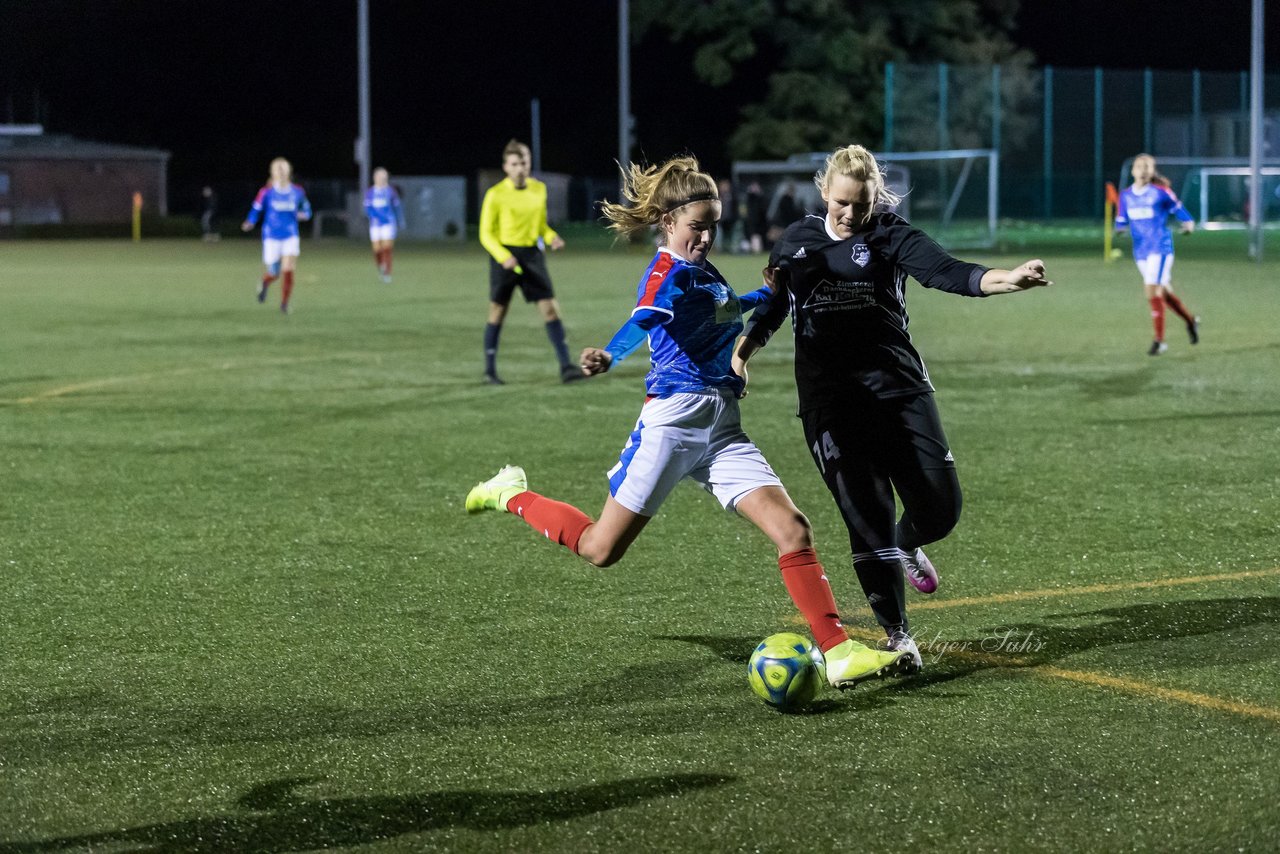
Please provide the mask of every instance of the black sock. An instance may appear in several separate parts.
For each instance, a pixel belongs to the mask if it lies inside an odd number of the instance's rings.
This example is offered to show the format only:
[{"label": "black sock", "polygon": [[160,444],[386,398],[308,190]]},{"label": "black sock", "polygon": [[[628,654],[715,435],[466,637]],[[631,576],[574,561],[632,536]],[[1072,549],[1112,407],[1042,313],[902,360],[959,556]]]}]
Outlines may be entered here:
[{"label": "black sock", "polygon": [[500,324],[486,323],[484,337],[485,375],[494,375],[496,370],[496,357],[501,326]]},{"label": "black sock", "polygon": [[547,335],[555,350],[561,366],[563,368],[571,365],[567,346],[565,330],[559,318],[545,323]]},{"label": "black sock", "polygon": [[905,607],[905,581],[899,560],[886,561],[872,557],[855,561],[854,566],[858,579],[877,622],[890,634],[896,631],[908,631],[908,622]]}]

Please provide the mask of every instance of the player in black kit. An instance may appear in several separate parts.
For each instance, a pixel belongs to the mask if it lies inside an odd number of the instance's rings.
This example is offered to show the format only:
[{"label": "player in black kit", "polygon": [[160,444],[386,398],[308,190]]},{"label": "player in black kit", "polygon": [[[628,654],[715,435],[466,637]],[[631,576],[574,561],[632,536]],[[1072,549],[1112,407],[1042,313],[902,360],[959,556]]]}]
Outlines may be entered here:
[{"label": "player in black kit", "polygon": [[[941,424],[928,373],[909,336],[904,287],[908,274],[926,286],[975,298],[1047,285],[1042,261],[1030,260],[1013,270],[993,269],[952,258],[927,235],[890,210],[899,200],[885,185],[881,168],[867,149],[855,145],[835,150],[815,179],[826,205],[826,216],[809,215],[788,227],[772,250],[767,271],[776,291],[768,304],[755,312],[735,350],[734,369],[745,378],[746,363],[791,313],[795,332],[795,371],[805,440],[848,528],[856,573],[878,623],[886,630],[888,648],[911,651],[919,668],[922,660],[907,627],[904,576],[923,594],[937,590],[937,572],[920,547],[945,537],[959,520],[961,492],[952,455]],[[895,520],[895,489],[904,507],[903,516]]]}]

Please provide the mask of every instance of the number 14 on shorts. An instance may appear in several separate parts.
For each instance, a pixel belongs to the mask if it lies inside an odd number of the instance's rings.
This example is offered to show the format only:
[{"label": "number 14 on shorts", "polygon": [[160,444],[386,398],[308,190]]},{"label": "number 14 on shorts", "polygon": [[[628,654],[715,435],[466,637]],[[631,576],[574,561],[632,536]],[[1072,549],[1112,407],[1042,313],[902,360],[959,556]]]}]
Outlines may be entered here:
[{"label": "number 14 on shorts", "polygon": [[826,462],[840,459],[840,451],[832,439],[829,431],[824,431],[818,440],[814,441],[812,448],[813,455],[824,475],[826,474]]}]

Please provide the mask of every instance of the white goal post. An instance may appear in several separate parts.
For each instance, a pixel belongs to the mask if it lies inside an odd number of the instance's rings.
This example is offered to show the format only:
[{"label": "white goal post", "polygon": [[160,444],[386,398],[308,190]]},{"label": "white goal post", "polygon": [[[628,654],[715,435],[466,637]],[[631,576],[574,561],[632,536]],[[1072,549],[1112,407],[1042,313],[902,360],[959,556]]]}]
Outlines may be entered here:
[{"label": "white goal post", "polygon": [[[997,152],[993,149],[957,149],[911,152],[873,152],[885,171],[889,188],[904,198],[896,211],[949,248],[991,248],[997,243],[999,172]],[[825,162],[828,152],[796,154],[783,161],[735,161],[732,166],[733,184],[737,193],[743,194],[755,183],[765,199],[767,218],[774,223],[781,197],[789,190],[805,212],[821,211],[821,200],[812,179]]]}]

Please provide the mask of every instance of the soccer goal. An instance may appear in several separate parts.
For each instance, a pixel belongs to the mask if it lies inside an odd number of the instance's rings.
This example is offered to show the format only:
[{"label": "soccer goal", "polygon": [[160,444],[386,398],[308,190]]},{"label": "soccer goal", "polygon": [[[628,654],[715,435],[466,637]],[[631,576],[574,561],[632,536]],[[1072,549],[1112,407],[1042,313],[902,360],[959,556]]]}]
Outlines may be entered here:
[{"label": "soccer goal", "polygon": [[[995,247],[997,236],[999,172],[997,154],[993,148],[912,152],[874,153],[885,170],[888,186],[903,199],[896,211],[950,249]],[[753,190],[762,203],[764,217],[776,233],[792,204],[804,213],[822,212],[823,204],[813,178],[824,164],[827,152],[796,154],[783,161],[735,161],[732,168],[734,186],[740,201]]]},{"label": "soccer goal", "polygon": [[[1196,221],[1198,227],[1207,230],[1245,229],[1249,226],[1248,205],[1251,170],[1247,158],[1230,157],[1202,158],[1174,157],[1157,157],[1157,170],[1170,180],[1173,190]],[[1262,166],[1262,221],[1265,228],[1280,228],[1280,160],[1266,160]],[[1126,187],[1132,180],[1130,172],[1134,158],[1127,158],[1121,168],[1119,187]]]}]

